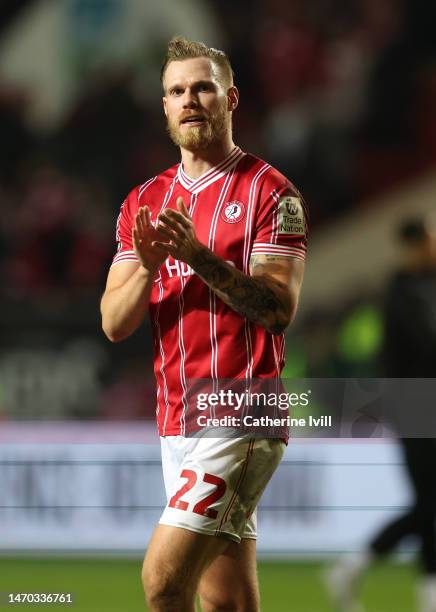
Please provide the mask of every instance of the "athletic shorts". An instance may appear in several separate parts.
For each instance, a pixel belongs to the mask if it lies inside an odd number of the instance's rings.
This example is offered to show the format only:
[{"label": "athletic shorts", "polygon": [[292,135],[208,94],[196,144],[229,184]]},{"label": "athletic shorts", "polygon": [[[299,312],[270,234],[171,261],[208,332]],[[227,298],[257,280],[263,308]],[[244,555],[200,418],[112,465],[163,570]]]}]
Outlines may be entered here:
[{"label": "athletic shorts", "polygon": [[162,462],[166,493],[168,501],[159,522],[163,524],[184,528],[188,530],[209,535],[222,536],[239,543],[242,538],[256,539],[256,507],[265,488],[281,459],[285,448],[285,443],[279,439],[231,438],[186,438],[182,436],[161,437]]}]

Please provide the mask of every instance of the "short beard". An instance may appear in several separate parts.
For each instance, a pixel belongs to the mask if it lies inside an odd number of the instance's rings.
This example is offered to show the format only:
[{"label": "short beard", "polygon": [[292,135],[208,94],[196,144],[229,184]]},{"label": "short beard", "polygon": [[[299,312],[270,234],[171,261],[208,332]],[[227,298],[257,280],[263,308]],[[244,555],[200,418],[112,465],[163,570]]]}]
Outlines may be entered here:
[{"label": "short beard", "polygon": [[220,141],[230,126],[230,121],[229,112],[224,104],[215,114],[206,119],[203,125],[190,128],[184,132],[180,129],[178,121],[173,123],[167,118],[167,131],[174,144],[187,150],[192,151],[196,151],[203,150]]}]

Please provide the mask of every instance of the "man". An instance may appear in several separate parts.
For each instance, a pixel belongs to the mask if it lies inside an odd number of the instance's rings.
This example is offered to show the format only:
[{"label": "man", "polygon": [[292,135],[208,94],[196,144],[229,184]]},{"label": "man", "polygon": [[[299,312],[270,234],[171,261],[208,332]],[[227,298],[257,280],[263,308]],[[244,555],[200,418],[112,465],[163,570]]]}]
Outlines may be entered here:
[{"label": "man", "polygon": [[248,386],[254,378],[278,378],[283,365],[284,345],[283,333],[295,315],[302,281],[306,243],[306,226],[301,197],[289,181],[265,162],[242,152],[232,141],[232,114],[238,105],[239,93],[233,82],[233,73],[226,54],[203,44],[177,38],[170,41],[162,69],[163,105],[170,136],[181,152],[181,163],[133,190],[122,205],[117,227],[118,250],[111,268],[101,306],[103,329],[110,340],[119,341],[133,333],[149,310],[153,332],[155,373],[157,381],[157,420],[161,437],[164,478],[169,501],[150,542],[144,562],[142,577],[149,608],[155,612],[193,612],[195,593],[199,592],[203,611],[228,610],[255,612],[259,607],[255,554],[255,507],[283,452],[283,440],[244,436],[229,438],[189,437],[188,386],[192,379],[209,379],[213,388],[220,379],[244,379]]},{"label": "man", "polygon": [[[403,260],[400,268],[394,275],[387,290],[384,316],[385,322],[384,367],[386,376],[393,378],[436,378],[436,235],[430,219],[415,218],[403,221],[399,228],[398,236],[403,252]],[[428,437],[419,438],[403,437],[400,440],[408,476],[411,483],[414,496],[413,506],[404,513],[390,521],[373,537],[367,549],[336,565],[327,577],[330,588],[341,612],[352,612],[363,609],[358,604],[358,588],[362,575],[371,563],[384,558],[393,551],[404,538],[414,534],[418,539],[421,576],[419,592],[419,612],[436,612],[436,543],[435,530],[436,508],[436,441],[432,436],[434,432],[428,431]],[[407,431],[401,431],[401,435],[407,435]]]}]

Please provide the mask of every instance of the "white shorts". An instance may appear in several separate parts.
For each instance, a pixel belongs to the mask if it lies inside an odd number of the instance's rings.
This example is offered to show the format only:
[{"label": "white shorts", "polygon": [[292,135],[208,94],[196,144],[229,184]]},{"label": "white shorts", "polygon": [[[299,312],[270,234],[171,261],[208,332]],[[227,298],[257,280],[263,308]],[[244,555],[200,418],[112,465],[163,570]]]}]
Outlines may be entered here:
[{"label": "white shorts", "polygon": [[284,451],[285,443],[279,439],[231,438],[186,438],[182,436],[161,437],[162,462],[166,493],[168,501],[159,522],[166,525],[181,527],[191,531],[210,535],[223,536],[239,543],[242,538],[256,539],[256,507],[267,484],[281,460]]}]

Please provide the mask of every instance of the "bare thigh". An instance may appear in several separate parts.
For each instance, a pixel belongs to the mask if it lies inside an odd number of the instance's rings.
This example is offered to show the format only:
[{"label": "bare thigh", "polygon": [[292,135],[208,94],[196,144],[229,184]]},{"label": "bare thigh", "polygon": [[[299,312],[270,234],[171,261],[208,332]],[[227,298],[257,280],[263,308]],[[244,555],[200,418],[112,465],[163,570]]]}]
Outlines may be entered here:
[{"label": "bare thigh", "polygon": [[[149,606],[152,611],[164,611],[193,612],[195,595],[200,578],[206,569],[229,545],[229,541],[223,538],[196,533],[182,528],[165,525],[158,525],[153,534],[144,560],[142,576],[144,588]],[[170,608],[177,604],[176,608]]]},{"label": "bare thigh", "polygon": [[201,577],[198,588],[203,612],[257,612],[259,608],[259,592],[256,565],[256,541],[252,539],[243,539],[240,544],[233,542],[207,566]]}]

